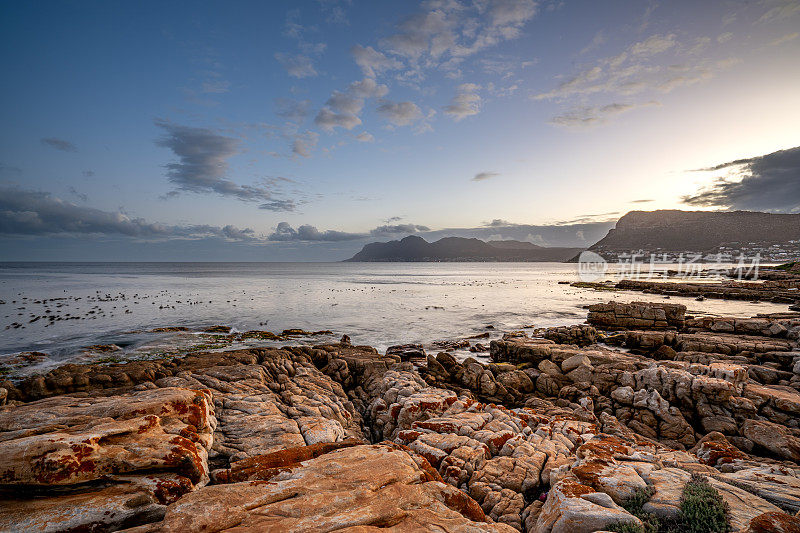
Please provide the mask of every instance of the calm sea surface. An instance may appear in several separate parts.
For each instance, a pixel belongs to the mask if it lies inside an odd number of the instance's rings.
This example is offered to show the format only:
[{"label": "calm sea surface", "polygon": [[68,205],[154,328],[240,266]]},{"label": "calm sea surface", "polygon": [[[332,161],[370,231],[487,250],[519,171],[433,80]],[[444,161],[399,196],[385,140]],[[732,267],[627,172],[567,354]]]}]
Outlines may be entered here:
[{"label": "calm sea surface", "polygon": [[[336,338],[346,332],[355,343],[372,345],[381,350],[393,344],[454,339],[487,331],[486,325],[494,325],[493,334],[531,324],[541,327],[584,322],[588,304],[614,299],[622,301],[664,298],[624,292],[601,292],[574,288],[557,282],[579,280],[575,264],[547,263],[0,263],[0,346],[0,355],[32,350],[49,353],[53,361],[70,360],[87,345],[113,343],[130,350],[164,337],[139,332],[162,326],[187,326],[194,329],[215,324],[229,325],[239,330],[262,329],[278,332],[284,329],[332,330]],[[689,309],[719,314],[748,315],[785,310],[786,306],[708,300],[703,302],[673,297],[672,303],[685,303]],[[57,316],[63,320],[33,319],[42,315]]]}]

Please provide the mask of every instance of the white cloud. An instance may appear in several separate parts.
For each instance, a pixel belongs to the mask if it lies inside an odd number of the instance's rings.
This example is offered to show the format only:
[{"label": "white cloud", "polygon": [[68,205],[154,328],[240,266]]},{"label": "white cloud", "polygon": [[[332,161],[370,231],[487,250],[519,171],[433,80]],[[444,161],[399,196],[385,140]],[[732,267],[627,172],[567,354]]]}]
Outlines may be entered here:
[{"label": "white cloud", "polygon": [[482,0],[467,4],[452,0],[430,0],[423,3],[423,9],[413,14],[397,25],[398,31],[380,41],[380,47],[384,52],[370,48],[358,47],[353,50],[357,62],[369,77],[382,70],[405,68],[400,78],[406,80],[423,78],[423,69],[440,69],[453,80],[461,76],[459,65],[462,59],[499,43],[519,37],[524,26],[537,14],[537,2],[533,0]]},{"label": "white cloud", "polygon": [[578,106],[573,108],[562,114],[552,118],[550,123],[554,125],[570,128],[586,128],[595,126],[606,122],[612,117],[638,108],[654,106],[659,106],[661,103],[654,101],[636,104],[620,103],[615,103],[599,106]]},{"label": "white cloud", "polygon": [[304,120],[309,115],[311,104],[311,100],[304,100],[300,101],[284,98],[276,98],[275,101],[277,115],[286,119],[297,122]]},{"label": "white cloud", "polygon": [[269,235],[268,240],[273,241],[289,241],[312,242],[335,242],[353,240],[364,238],[365,234],[343,232],[335,230],[328,230],[320,231],[315,226],[309,225],[301,225],[296,229],[286,222],[280,222],[273,233]]},{"label": "white cloud", "polygon": [[[618,54],[606,57],[586,66],[576,74],[562,82],[555,88],[547,92],[531,95],[532,100],[568,101],[572,105],[551,120],[552,124],[570,127],[585,127],[604,123],[612,116],[634,108],[654,105],[653,99],[659,94],[712,79],[717,72],[739,61],[734,57],[718,61],[703,56],[698,53],[713,43],[711,38],[702,36],[694,39],[690,45],[683,45],[677,41],[675,34],[654,34],[641,41],[631,44]],[[638,103],[612,104],[587,103],[592,97],[597,98],[601,95],[610,95],[611,99],[625,98],[643,93],[650,94]],[[723,34],[720,39],[724,41],[730,38]]]},{"label": "white cloud", "polygon": [[731,32],[727,32],[720,34],[716,39],[718,43],[722,44],[729,41],[733,38],[733,33]]},{"label": "white cloud", "polygon": [[339,113],[351,114],[356,115],[362,111],[364,104],[364,100],[343,92],[335,91],[333,93],[326,103],[330,108]]},{"label": "white cloud", "polygon": [[328,108],[322,108],[315,118],[314,123],[326,132],[333,132],[338,127],[350,130],[362,123],[361,119],[357,116],[351,113],[338,113]]},{"label": "white cloud", "polygon": [[378,98],[386,96],[388,94],[389,90],[387,86],[382,84],[378,84],[373,78],[365,78],[363,80],[351,83],[348,88],[348,92],[353,95],[360,98]]},{"label": "white cloud", "polygon": [[313,131],[307,131],[304,133],[295,135],[292,145],[292,152],[296,155],[304,157],[310,157],[311,151],[316,145],[318,141],[319,134]]},{"label": "white cloud", "polygon": [[403,65],[398,61],[391,58],[369,46],[365,47],[360,45],[356,45],[351,48],[351,52],[357,64],[362,70],[365,76],[373,78],[377,75],[387,70],[399,69]]},{"label": "white cloud", "polygon": [[[43,191],[8,188],[3,187],[0,191],[0,235],[33,235],[38,236],[51,235],[96,236],[100,235],[123,236],[132,238],[153,240],[174,239],[203,239],[212,237],[222,239],[238,241],[256,241],[261,240],[251,228],[238,228],[229,224],[223,227],[206,225],[166,225],[131,216],[121,211],[111,212],[85,206],[79,206]],[[291,211],[294,207],[291,201],[283,201],[277,200],[269,209]],[[283,209],[278,209],[276,203],[284,202]]]},{"label": "white cloud", "polygon": [[298,54],[275,53],[274,58],[278,60],[290,76],[297,78],[301,78],[314,77],[318,74],[314,67],[312,59],[306,55]]},{"label": "white cloud", "polygon": [[[621,53],[599,60],[595,65],[586,68],[574,76],[561,83],[557,88],[545,93],[536,94],[532,98],[536,100],[563,99],[574,96],[582,96],[604,92],[628,95],[656,87],[664,82],[666,77],[671,77],[661,65],[652,63],[652,57],[677,47],[674,33],[666,35],[654,35],[643,41],[632,44]],[[701,69],[705,68],[701,63],[695,63],[691,68]],[[706,43],[699,40],[697,44]]]},{"label": "white cloud", "polygon": [[799,37],[800,33],[796,32],[792,32],[794,33],[789,33],[782,36],[770,42],[769,45],[774,46],[778,46],[784,44],[793,40]]},{"label": "white cloud", "polygon": [[350,130],[362,123],[359,115],[363,109],[365,102],[365,98],[380,97],[388,94],[388,87],[377,83],[370,77],[351,83],[346,92],[334,91],[324,107],[320,110],[315,118],[315,124],[327,132],[332,132],[338,127]]},{"label": "white cloud", "polygon": [[478,114],[481,106],[481,97],[477,93],[481,86],[471,83],[465,83],[457,87],[457,93],[454,97],[449,105],[444,108],[444,112],[453,117],[454,121],[459,121],[469,116]]},{"label": "white cloud", "polygon": [[800,12],[800,1],[796,0],[769,0],[764,2],[766,4],[773,4],[774,6],[764,13],[758,21],[764,23],[774,22],[788,18]]},{"label": "white cloud", "polygon": [[579,54],[583,55],[597,48],[606,42],[606,38],[604,30],[599,30],[594,36],[591,42],[580,51]]},{"label": "white cloud", "polygon": [[360,142],[364,142],[369,143],[374,142],[374,139],[375,140],[373,135],[367,132],[362,132],[356,136],[356,140]]},{"label": "white cloud", "polygon": [[387,100],[382,100],[378,108],[378,112],[392,124],[398,126],[407,126],[419,121],[424,118],[422,111],[417,105],[410,101],[400,102],[395,102]]},{"label": "white cloud", "polygon": [[673,34],[666,35],[654,35],[643,41],[635,44],[630,47],[630,52],[634,55],[647,57],[664,52],[675,46],[677,44],[675,38],[677,37]]},{"label": "white cloud", "polygon": [[228,92],[230,88],[230,82],[222,79],[210,79],[212,80],[207,80],[202,83],[201,91],[204,93],[212,93],[219,94]]}]

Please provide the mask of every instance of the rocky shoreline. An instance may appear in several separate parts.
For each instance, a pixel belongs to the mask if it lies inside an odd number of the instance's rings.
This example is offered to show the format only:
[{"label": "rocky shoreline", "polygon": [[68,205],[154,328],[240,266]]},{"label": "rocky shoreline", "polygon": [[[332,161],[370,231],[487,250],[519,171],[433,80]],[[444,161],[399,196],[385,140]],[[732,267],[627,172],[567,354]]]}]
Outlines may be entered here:
[{"label": "rocky shoreline", "polygon": [[415,346],[394,347],[383,354],[368,346],[353,346],[346,337],[329,344],[192,353],[164,359],[107,364],[65,365],[42,374],[0,384],[0,531],[129,531],[133,532],[210,531],[525,531],[529,532],[664,531],[686,519],[687,487],[698,482],[725,501],[730,531],[800,531],[800,312],[749,318],[690,317],[681,304],[612,302],[590,306],[586,324],[509,333],[488,345],[491,362],[459,361],[445,350],[434,356]]},{"label": "rocky shoreline", "polygon": [[615,283],[610,281],[600,282],[573,282],[571,286],[606,291],[610,290],[631,291],[664,296],[694,297],[702,302],[705,298],[757,302],[770,302],[780,304],[790,304],[790,310],[800,310],[800,262],[777,266],[765,267],[755,270],[751,268],[733,268],[724,273],[729,278],[718,281],[690,281],[674,282],[631,279],[622,279]]}]

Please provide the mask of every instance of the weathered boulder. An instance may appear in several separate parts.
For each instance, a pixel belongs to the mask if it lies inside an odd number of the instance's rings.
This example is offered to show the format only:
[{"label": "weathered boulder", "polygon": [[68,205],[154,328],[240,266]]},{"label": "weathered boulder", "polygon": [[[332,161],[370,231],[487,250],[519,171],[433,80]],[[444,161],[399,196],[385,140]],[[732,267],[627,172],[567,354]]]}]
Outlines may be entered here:
[{"label": "weathered boulder", "polygon": [[788,432],[785,428],[777,424],[762,420],[758,420],[748,419],[743,422],[741,429],[742,435],[757,445],[763,448],[773,455],[795,462],[800,462],[800,438],[796,437]]},{"label": "weathered boulder", "polygon": [[716,467],[736,461],[746,459],[747,455],[731,444],[722,433],[716,432],[711,432],[699,440],[691,450],[700,460],[704,464]]},{"label": "weathered boulder", "polygon": [[589,312],[587,320],[589,324],[601,329],[654,329],[654,330],[671,328],[680,329],[684,328],[686,307],[679,304],[673,304],[638,302],[627,303],[613,302],[602,304],[589,305]]},{"label": "weathered boulder", "polygon": [[174,388],[165,388],[144,391],[118,396],[94,398],[56,397],[26,404],[0,408],[0,484],[35,486],[73,485],[112,476],[144,471],[148,472],[165,471],[178,473],[201,485],[208,480],[207,457],[216,423],[210,395],[204,391]]},{"label": "weathered boulder", "polygon": [[349,439],[339,442],[316,443],[306,446],[285,449],[267,454],[250,457],[233,463],[230,468],[212,471],[212,480],[216,483],[231,483],[244,481],[265,480],[269,479],[304,461],[310,460],[335,450],[365,444],[360,439]]},{"label": "weathered boulder", "polygon": [[440,531],[456,533],[467,532],[512,532],[516,530],[506,525],[488,523],[480,507],[464,493],[447,484],[430,479],[430,475],[406,452],[396,447],[381,445],[365,445],[341,449],[298,464],[266,481],[252,481],[208,486],[184,497],[168,508],[163,521],[134,529],[131,533],[158,532],[221,532],[234,529],[238,532],[282,531],[366,531],[379,528],[391,531]]},{"label": "weathered boulder", "polygon": [[767,512],[753,518],[750,523],[747,533],[800,533],[800,518],[796,516],[792,516],[786,513],[780,512]]},{"label": "weathered boulder", "polygon": [[769,337],[786,337],[790,329],[800,324],[800,318],[775,318],[769,317],[757,318],[713,317],[709,316],[690,319],[686,321],[686,330],[704,330],[716,332],[733,333],[740,335],[753,335]]},{"label": "weathered boulder", "polygon": [[742,488],[793,514],[800,512],[800,474],[796,469],[775,465],[768,465],[762,466],[758,465],[745,468],[716,476],[721,480]]},{"label": "weathered boulder", "polygon": [[555,484],[548,493],[547,499],[539,513],[535,528],[535,533],[586,533],[603,530],[610,526],[620,524],[628,524],[641,527],[641,521],[616,504],[608,495],[598,492],[574,479],[566,478]]},{"label": "weathered boulder", "polygon": [[195,488],[188,478],[169,473],[140,476],[117,476],[114,484],[97,487],[84,487],[77,491],[32,498],[22,493],[5,493],[0,500],[0,531],[17,532],[38,532],[52,533],[68,531],[114,531],[160,520],[164,515],[168,506]]},{"label": "weathered boulder", "polygon": [[260,364],[242,364],[210,367],[194,372],[181,372],[174,376],[156,380],[156,385],[162,387],[173,386],[203,388],[212,391],[216,415],[219,422],[210,454],[215,461],[234,461],[287,448],[323,442],[337,442],[349,437],[362,438],[360,413],[349,400],[341,385],[317,369],[304,353],[297,354],[282,350],[274,350],[267,353]]},{"label": "weathered boulder", "polygon": [[[648,471],[643,474],[654,490],[650,500],[642,506],[644,511],[666,519],[677,518],[680,514],[681,499],[685,485],[690,480],[691,476],[689,472],[680,468],[668,467]],[[708,476],[708,481],[720,494],[728,506],[730,511],[729,515],[732,531],[739,532],[746,530],[751,519],[760,514],[766,512],[781,511],[777,507],[762,498],[731,484],[719,480]]]},{"label": "weathered boulder", "polygon": [[538,330],[534,333],[539,334],[544,338],[553,341],[559,344],[569,344],[583,347],[592,345],[596,343],[598,338],[597,330],[592,326],[582,324],[577,325],[565,326],[551,328],[547,328],[543,330]]},{"label": "weathered boulder", "polygon": [[421,344],[405,344],[403,345],[397,345],[388,347],[386,353],[387,356],[399,356],[402,361],[409,361],[422,362],[426,361],[427,356],[423,347]]}]

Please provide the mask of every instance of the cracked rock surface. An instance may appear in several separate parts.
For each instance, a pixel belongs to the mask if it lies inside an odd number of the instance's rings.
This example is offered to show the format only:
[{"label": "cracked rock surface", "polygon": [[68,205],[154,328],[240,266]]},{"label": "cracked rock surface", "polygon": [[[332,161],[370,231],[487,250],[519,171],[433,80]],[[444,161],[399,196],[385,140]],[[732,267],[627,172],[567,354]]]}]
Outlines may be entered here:
[{"label": "cracked rock surface", "polygon": [[491,363],[456,359],[449,353],[409,357],[397,350],[383,356],[370,347],[336,344],[192,354],[179,358],[105,365],[66,365],[43,375],[0,386],[0,531],[300,531],[591,532],[641,521],[623,508],[628,499],[645,489],[652,494],[643,509],[665,520],[678,517],[683,487],[693,473],[704,475],[729,505],[731,531],[793,530],[800,505],[800,355],[792,332],[798,318],[709,319],[687,317],[681,305],[613,302],[589,309],[589,325],[534,330],[531,337],[518,333],[490,343]]}]

